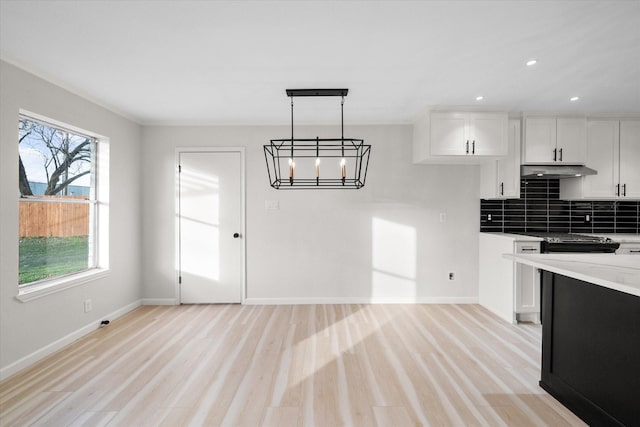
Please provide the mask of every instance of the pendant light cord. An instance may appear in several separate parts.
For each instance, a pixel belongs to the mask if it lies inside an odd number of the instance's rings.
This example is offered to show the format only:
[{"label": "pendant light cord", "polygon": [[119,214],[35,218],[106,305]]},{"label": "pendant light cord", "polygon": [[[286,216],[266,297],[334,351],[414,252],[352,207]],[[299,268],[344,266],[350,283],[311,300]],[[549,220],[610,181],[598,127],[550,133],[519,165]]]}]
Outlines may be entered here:
[{"label": "pendant light cord", "polygon": [[341,134],[342,152],[342,156],[344,159],[344,107],[344,96],[343,94],[341,101]]},{"label": "pendant light cord", "polygon": [[293,158],[294,150],[294,120],[293,115],[294,105],[293,96],[291,96],[291,159]]}]

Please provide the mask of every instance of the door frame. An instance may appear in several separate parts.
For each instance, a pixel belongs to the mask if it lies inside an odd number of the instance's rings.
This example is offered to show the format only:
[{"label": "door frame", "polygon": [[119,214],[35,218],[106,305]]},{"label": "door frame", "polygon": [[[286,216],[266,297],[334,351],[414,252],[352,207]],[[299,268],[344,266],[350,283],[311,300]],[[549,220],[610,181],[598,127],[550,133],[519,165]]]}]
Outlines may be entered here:
[{"label": "door frame", "polygon": [[181,237],[180,222],[180,175],[179,170],[180,154],[185,153],[240,153],[240,159],[241,219],[240,231],[241,235],[241,304],[244,304],[246,297],[246,166],[245,147],[209,146],[196,147],[188,146],[186,147],[176,147],[174,156],[175,160],[174,171],[175,175],[174,180],[175,187],[174,226],[175,267],[174,282],[174,297],[177,305],[181,305],[181,289],[179,281],[181,270],[181,264],[180,241]]}]

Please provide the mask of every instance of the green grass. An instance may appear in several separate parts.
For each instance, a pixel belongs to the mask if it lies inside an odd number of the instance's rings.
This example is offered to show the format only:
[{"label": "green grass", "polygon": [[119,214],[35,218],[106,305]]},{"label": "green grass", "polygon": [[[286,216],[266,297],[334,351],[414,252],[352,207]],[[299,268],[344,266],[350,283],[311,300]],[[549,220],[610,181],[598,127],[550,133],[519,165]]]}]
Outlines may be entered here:
[{"label": "green grass", "polygon": [[30,237],[20,239],[19,250],[19,284],[25,284],[44,279],[63,275],[87,269],[88,265],[88,237],[84,236],[63,238],[57,237]]}]

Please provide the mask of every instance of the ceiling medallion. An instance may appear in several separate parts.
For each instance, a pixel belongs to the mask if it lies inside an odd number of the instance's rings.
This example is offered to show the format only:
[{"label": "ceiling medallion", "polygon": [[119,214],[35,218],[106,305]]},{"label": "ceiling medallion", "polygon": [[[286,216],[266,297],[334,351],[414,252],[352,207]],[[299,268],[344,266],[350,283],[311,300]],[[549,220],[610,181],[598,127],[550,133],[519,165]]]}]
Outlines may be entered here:
[{"label": "ceiling medallion", "polygon": [[[367,172],[371,145],[365,145],[363,139],[344,138],[344,97],[348,94],[348,89],[287,89],[286,93],[291,99],[291,139],[272,139],[269,144],[264,145],[264,150],[270,186],[276,189],[359,189],[364,186]],[[294,138],[293,113],[294,103],[292,99],[297,96],[341,96],[341,138]]]}]

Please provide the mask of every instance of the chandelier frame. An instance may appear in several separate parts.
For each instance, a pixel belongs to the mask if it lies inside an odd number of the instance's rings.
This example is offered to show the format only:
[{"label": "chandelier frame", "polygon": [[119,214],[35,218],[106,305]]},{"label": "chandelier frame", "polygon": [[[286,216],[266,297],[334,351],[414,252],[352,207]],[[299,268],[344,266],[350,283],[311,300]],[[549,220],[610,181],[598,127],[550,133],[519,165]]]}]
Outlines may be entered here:
[{"label": "chandelier frame", "polygon": [[[287,89],[286,93],[291,99],[291,138],[270,140],[270,143],[263,146],[269,181],[270,186],[276,189],[359,189],[364,187],[368,168],[371,146],[364,144],[364,139],[344,138],[344,98],[348,93],[348,89]],[[294,138],[294,100],[295,96],[341,96],[341,138]],[[301,177],[296,175],[296,158],[306,166],[306,174]],[[321,159],[334,159],[327,162],[331,163],[340,158],[333,166],[327,166]],[[315,169],[308,170],[313,167],[311,159],[315,159]]]}]

